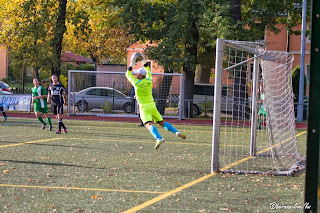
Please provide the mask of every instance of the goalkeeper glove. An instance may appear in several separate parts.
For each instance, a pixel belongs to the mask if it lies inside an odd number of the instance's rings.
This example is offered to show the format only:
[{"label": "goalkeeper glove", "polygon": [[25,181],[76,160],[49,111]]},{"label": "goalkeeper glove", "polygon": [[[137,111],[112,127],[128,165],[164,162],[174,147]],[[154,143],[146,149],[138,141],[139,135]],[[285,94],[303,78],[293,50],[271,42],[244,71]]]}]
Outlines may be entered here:
[{"label": "goalkeeper glove", "polygon": [[137,62],[137,58],[139,57],[140,53],[138,52],[136,52],[131,55],[130,66],[133,67],[135,66]]},{"label": "goalkeeper glove", "polygon": [[130,67],[134,67],[136,64],[136,62],[131,60]]},{"label": "goalkeeper glove", "polygon": [[147,63],[145,59],[144,53],[142,56],[142,60],[141,60],[144,66],[146,63]]}]

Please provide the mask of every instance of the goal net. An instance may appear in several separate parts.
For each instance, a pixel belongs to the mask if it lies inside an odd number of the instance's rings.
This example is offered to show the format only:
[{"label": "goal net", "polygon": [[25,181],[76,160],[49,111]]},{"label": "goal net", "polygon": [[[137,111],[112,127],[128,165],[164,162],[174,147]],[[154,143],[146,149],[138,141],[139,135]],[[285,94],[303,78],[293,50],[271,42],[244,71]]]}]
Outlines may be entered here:
[{"label": "goal net", "polygon": [[[97,71],[69,70],[68,79],[68,115],[92,115],[114,117],[138,117],[138,106],[135,97],[134,91],[131,85],[127,80],[125,76],[125,72]],[[153,73],[153,86],[152,93],[158,109],[161,114],[166,118],[174,118],[183,119],[183,107],[177,107],[179,106],[183,106],[183,97],[178,94],[183,94],[183,81],[182,74],[166,73]]]},{"label": "goal net", "polygon": [[[214,110],[213,115],[213,129],[212,172],[259,173],[281,175],[290,175],[303,166],[300,163],[303,158],[299,152],[297,144],[295,127],[294,104],[291,77],[293,55],[286,52],[267,51],[264,43],[240,41],[234,41],[218,39],[217,43],[215,77]],[[228,86],[227,97],[222,97],[221,88]],[[221,105],[229,109],[227,113],[221,111]]]}]

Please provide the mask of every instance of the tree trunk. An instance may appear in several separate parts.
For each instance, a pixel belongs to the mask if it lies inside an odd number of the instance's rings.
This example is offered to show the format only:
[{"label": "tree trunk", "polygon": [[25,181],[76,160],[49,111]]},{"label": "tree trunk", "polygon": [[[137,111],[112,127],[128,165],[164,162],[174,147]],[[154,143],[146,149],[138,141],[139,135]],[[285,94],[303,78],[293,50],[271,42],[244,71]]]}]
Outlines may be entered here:
[{"label": "tree trunk", "polygon": [[210,81],[210,79],[211,69],[205,69],[207,68],[200,64],[199,64],[196,74],[195,79],[195,83],[204,83],[208,84]]},{"label": "tree trunk", "polygon": [[229,2],[231,6],[230,10],[229,11],[232,18],[236,21],[240,21],[241,19],[241,0],[229,0]]},{"label": "tree trunk", "polygon": [[212,70],[213,67],[214,69],[215,57],[215,48],[206,45],[205,50],[203,53],[199,54],[199,64],[198,69],[196,73],[196,77],[195,82],[198,83],[206,83],[206,84],[210,83],[210,77]]},{"label": "tree trunk", "polygon": [[61,63],[61,59],[62,43],[64,34],[66,30],[65,20],[66,18],[66,12],[67,0],[59,0],[59,6],[58,15],[55,28],[54,29],[54,36],[52,44],[52,66],[51,70],[52,74],[57,74],[58,78],[61,73],[60,65]]},{"label": "tree trunk", "polygon": [[188,67],[186,67],[184,66],[183,68],[185,76],[184,83],[184,97],[185,101],[184,110],[185,117],[193,117],[193,100],[194,82],[195,74],[194,70],[193,70]]},{"label": "tree trunk", "polygon": [[[194,88],[195,72],[197,63],[198,55],[199,33],[197,26],[198,19],[196,18],[195,18],[190,21],[191,24],[190,37],[186,43],[185,46],[186,55],[188,55],[188,60],[184,63],[183,67],[183,71],[185,75],[184,84],[184,97],[185,101],[184,110],[185,117],[193,117],[193,94]],[[192,100],[189,103],[188,100]],[[189,111],[190,113],[187,112]]]},{"label": "tree trunk", "polygon": [[33,78],[35,78],[39,79],[39,71],[37,70],[40,70],[36,67],[34,67],[33,72]]}]

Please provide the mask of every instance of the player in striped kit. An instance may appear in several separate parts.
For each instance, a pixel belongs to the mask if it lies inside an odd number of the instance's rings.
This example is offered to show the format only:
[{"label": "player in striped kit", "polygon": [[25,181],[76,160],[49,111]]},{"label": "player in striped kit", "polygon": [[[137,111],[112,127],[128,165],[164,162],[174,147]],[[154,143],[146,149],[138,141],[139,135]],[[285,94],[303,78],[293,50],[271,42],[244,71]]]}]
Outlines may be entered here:
[{"label": "player in striped kit", "polygon": [[49,91],[48,98],[48,102],[51,101],[51,111],[55,116],[58,121],[59,127],[58,132],[57,130],[56,134],[61,134],[61,128],[63,128],[64,133],[67,133],[67,129],[64,124],[62,120],[63,110],[63,106],[66,106],[66,93],[65,95],[66,90],[64,86],[59,82],[58,81],[58,76],[54,74],[53,73],[51,80],[52,80],[52,82],[49,86],[48,93]]}]

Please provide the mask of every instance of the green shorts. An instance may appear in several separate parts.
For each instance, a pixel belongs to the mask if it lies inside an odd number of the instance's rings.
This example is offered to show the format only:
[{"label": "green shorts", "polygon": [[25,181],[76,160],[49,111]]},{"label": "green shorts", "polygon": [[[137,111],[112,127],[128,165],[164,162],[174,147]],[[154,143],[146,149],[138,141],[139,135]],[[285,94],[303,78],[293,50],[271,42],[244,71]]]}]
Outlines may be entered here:
[{"label": "green shorts", "polygon": [[44,108],[41,108],[41,104],[36,104],[35,102],[34,107],[34,112],[48,113],[48,108],[45,104]]},{"label": "green shorts", "polygon": [[258,115],[264,115],[265,118],[266,116],[266,112],[263,107],[261,107],[258,113]]},{"label": "green shorts", "polygon": [[161,115],[157,109],[156,106],[157,105],[154,102],[149,104],[145,104],[142,106],[139,105],[140,113],[140,117],[142,121],[144,124],[148,122],[152,122],[153,121],[158,123],[159,122],[163,121],[163,119]]}]

